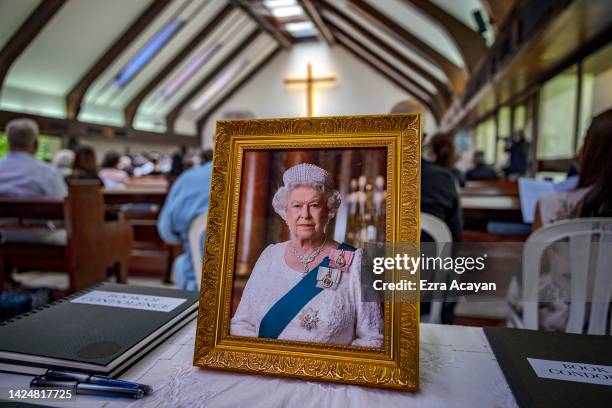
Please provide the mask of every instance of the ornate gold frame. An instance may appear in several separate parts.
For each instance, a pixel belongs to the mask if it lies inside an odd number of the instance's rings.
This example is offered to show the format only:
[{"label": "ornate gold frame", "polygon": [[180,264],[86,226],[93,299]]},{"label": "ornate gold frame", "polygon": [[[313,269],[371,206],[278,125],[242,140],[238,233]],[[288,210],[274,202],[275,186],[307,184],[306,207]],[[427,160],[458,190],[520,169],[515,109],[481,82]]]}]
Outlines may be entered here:
[{"label": "ornate gold frame", "polygon": [[222,121],[217,122],[215,151],[205,248],[194,358],[194,365],[201,367],[372,386],[404,390],[416,390],[418,385],[419,303],[385,302],[384,348],[380,349],[231,336],[229,332],[230,308],[238,214],[242,160],[244,149],[276,149],[340,147],[387,147],[387,188],[391,198],[387,202],[387,242],[418,242],[420,234],[419,212],[421,117],[417,114]]}]

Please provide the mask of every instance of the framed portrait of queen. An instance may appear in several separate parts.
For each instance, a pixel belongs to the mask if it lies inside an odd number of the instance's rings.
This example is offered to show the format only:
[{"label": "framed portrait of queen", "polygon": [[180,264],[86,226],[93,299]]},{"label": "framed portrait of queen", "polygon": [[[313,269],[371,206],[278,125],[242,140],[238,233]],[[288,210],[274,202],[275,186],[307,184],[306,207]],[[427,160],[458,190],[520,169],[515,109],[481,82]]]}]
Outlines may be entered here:
[{"label": "framed portrait of queen", "polygon": [[371,270],[364,248],[367,244],[407,242],[418,244],[421,122],[418,114],[397,115],[218,121],[217,128],[194,361],[200,367],[410,390],[418,388],[418,303],[373,296],[368,276]]}]

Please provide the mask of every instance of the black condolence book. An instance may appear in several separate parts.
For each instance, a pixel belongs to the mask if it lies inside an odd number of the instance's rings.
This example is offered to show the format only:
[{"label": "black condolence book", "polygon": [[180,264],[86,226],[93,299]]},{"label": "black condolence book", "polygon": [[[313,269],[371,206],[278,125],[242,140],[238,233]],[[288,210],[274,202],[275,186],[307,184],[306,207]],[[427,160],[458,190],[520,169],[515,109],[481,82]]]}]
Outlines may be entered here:
[{"label": "black condolence book", "polygon": [[[517,402],[522,407],[596,407],[611,406],[612,402],[612,336],[603,336],[572,334],[515,329],[486,327],[484,330],[493,351]],[[540,376],[535,372],[538,368]]]},{"label": "black condolence book", "polygon": [[32,311],[0,323],[0,370],[33,374],[43,374],[49,367],[64,368],[112,376],[119,374],[140,357],[185,325],[196,316],[198,292],[108,283],[103,283]]}]

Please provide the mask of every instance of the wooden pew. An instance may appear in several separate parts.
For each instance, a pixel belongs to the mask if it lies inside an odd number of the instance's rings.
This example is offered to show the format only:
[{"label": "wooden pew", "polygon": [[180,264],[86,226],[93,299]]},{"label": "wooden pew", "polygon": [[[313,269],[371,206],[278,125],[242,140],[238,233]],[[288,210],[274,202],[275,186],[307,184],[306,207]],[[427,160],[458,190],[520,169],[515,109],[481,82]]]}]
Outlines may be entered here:
[{"label": "wooden pew", "polygon": [[464,215],[464,223],[467,228],[486,229],[486,222],[492,220],[521,222],[522,218],[518,190],[518,184],[514,181],[468,181],[461,192],[461,204]]},{"label": "wooden pew", "polygon": [[[149,181],[145,183],[141,183],[140,187],[118,190],[104,189],[104,199],[108,209],[112,211],[122,211],[123,216],[133,229],[134,237],[129,264],[129,270],[131,274],[149,274],[158,270],[164,282],[171,282],[171,273],[174,260],[181,250],[180,246],[166,244],[159,235],[156,227],[158,217],[167,195],[166,187],[161,188],[157,180],[157,187],[150,187],[156,183]],[[133,209],[125,209],[125,205],[133,205]],[[149,208],[138,208],[142,206]]]},{"label": "wooden pew", "polygon": [[66,230],[67,240],[65,245],[53,245],[34,243],[0,243],[0,284],[4,283],[4,276],[15,268],[19,270],[66,271],[69,276],[69,292],[75,292],[107,279],[109,273],[114,274],[119,282],[123,283],[127,281],[127,265],[133,234],[129,225],[124,221],[105,221],[105,207],[100,187],[96,183],[76,181],[69,186],[69,196],[65,199],[41,198],[0,198],[0,213],[3,217],[17,220],[12,225],[2,224],[2,228],[17,228],[25,230],[33,228],[32,221],[44,222],[52,221]]},{"label": "wooden pew", "polygon": [[495,235],[487,233],[487,225],[488,221],[522,222],[522,218],[517,181],[495,180],[486,181],[468,181],[462,190],[460,196],[464,222],[464,240],[476,242],[503,241],[522,241],[526,237],[514,235]]}]

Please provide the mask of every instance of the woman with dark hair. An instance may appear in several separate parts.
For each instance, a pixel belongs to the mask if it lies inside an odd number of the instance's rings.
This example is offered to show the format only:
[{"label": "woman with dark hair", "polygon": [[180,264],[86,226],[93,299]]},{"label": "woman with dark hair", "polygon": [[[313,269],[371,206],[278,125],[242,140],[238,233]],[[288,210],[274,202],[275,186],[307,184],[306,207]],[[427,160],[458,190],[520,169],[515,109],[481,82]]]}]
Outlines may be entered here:
[{"label": "woman with dark hair", "polygon": [[129,182],[130,178],[127,172],[118,168],[121,159],[119,154],[114,151],[109,151],[104,156],[102,163],[102,168],[97,175],[103,180],[105,186],[109,188],[125,188],[126,184]]},{"label": "woman with dark hair", "polygon": [[588,192],[581,202],[577,209],[577,214],[581,217],[612,217],[612,162],[611,158],[612,152],[612,108],[594,118],[587,132],[582,151],[580,177],[578,188],[589,188]]},{"label": "woman with dark hair", "polygon": [[438,165],[450,171],[454,177],[456,182],[462,187],[465,185],[465,177],[460,171],[455,168],[457,158],[455,146],[451,137],[445,134],[438,134],[432,138],[430,144],[431,150],[435,158],[434,162]]},{"label": "woman with dark hair", "polygon": [[537,229],[551,222],[574,217],[612,217],[612,162],[610,158],[612,154],[612,108],[593,118],[590,126],[586,134],[580,156],[579,182],[575,190],[544,196],[539,200],[533,230]]},{"label": "woman with dark hair", "polygon": [[[533,226],[534,230],[551,223],[570,218],[603,217],[612,217],[612,161],[610,157],[612,153],[612,108],[593,118],[586,135],[580,155],[579,182],[576,189],[541,197],[536,208],[536,218]],[[569,315],[570,283],[569,263],[565,246],[547,248],[541,267],[539,291],[540,295],[539,315],[540,329],[565,331]],[[521,280],[518,275],[509,290],[510,305],[518,314],[522,313],[520,288],[518,284]]]},{"label": "woman with dark hair", "polygon": [[102,181],[98,176],[98,169],[95,151],[91,146],[84,145],[79,147],[75,153],[75,158],[73,164],[73,169],[72,174],[67,178],[68,182],[75,180],[90,180],[99,182],[100,185],[104,185]]}]

